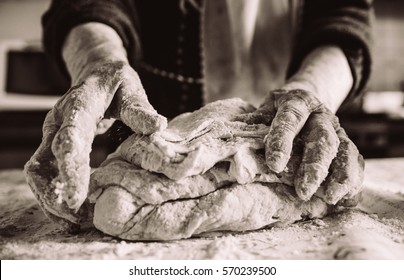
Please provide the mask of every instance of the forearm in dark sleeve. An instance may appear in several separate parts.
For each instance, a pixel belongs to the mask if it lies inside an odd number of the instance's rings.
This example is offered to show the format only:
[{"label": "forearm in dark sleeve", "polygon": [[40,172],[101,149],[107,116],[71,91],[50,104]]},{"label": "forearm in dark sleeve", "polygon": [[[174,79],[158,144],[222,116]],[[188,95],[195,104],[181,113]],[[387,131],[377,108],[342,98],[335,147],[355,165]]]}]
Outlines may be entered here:
[{"label": "forearm in dark sleeve", "polygon": [[139,37],[137,33],[138,27],[136,12],[134,5],[131,0],[106,0],[102,1],[98,0],[52,0],[50,7],[42,17],[43,35],[43,43],[46,51],[56,62],[63,72],[67,73],[62,59],[61,52],[65,38],[71,29],[78,25],[89,22],[97,22],[106,24],[113,28],[120,36],[127,51],[129,60],[133,63],[140,55],[140,44]]},{"label": "forearm in dark sleeve", "polygon": [[289,69],[289,76],[293,75],[298,69],[305,56],[317,47],[323,45],[337,45],[342,49],[348,60],[354,81],[353,86],[345,102],[345,103],[362,92],[369,78],[371,69],[371,55],[372,33],[371,27],[373,18],[372,0],[306,0],[304,3],[300,30],[296,38],[294,54]]}]

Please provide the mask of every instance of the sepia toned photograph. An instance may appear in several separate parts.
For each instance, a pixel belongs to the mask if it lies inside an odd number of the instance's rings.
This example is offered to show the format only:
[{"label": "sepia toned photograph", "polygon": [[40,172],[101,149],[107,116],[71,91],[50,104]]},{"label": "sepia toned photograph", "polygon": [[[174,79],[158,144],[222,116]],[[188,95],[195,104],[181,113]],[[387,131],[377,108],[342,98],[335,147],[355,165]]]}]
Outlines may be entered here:
[{"label": "sepia toned photograph", "polygon": [[[398,0],[52,0],[0,0],[0,260],[404,260],[404,2]],[[277,269],[268,267],[251,275],[275,275]],[[134,267],[132,273],[147,273]]]}]

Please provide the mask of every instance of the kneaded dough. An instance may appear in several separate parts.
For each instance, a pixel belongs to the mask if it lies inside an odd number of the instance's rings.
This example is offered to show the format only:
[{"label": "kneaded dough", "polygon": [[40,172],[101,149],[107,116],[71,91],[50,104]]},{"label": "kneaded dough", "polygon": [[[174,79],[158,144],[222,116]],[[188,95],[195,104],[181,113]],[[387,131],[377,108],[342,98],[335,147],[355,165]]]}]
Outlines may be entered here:
[{"label": "kneaded dough", "polygon": [[98,229],[108,234],[130,240],[170,240],[187,238],[204,233],[222,231],[250,231],[273,225],[291,223],[302,219],[323,217],[334,208],[315,195],[310,201],[303,201],[298,198],[293,188],[293,175],[301,159],[299,152],[295,150],[286,170],[280,174],[273,173],[266,167],[263,149],[263,140],[269,129],[264,123],[244,123],[236,120],[239,115],[253,112],[254,108],[240,99],[230,99],[211,103],[192,113],[182,114],[170,122],[167,129],[149,136],[132,135],[92,174],[90,185],[91,192],[90,201],[95,204],[93,223]]}]

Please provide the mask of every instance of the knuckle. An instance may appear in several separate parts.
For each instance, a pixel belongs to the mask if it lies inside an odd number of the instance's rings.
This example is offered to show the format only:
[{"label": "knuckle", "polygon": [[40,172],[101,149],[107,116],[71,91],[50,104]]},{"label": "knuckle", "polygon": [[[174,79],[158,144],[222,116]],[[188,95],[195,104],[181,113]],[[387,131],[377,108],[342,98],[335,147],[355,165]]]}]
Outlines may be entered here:
[{"label": "knuckle", "polygon": [[297,104],[310,112],[319,111],[323,111],[324,106],[322,104],[318,98],[317,98],[312,94],[305,90],[297,89],[293,90],[291,90],[284,94],[279,98],[280,103],[285,102],[290,102],[294,104]]},{"label": "knuckle", "polygon": [[338,121],[338,125],[335,129],[339,138],[346,138],[350,139],[349,138],[347,134],[344,129],[344,128],[341,127]]},{"label": "knuckle", "polygon": [[128,67],[127,68],[127,63],[123,61],[112,61],[108,62],[104,62],[98,69],[101,71],[111,73],[109,72],[119,73],[123,73]]},{"label": "knuckle", "polygon": [[134,71],[127,62],[123,61],[112,61],[108,62],[104,62],[101,64],[94,67],[87,77],[85,81],[90,84],[94,84],[93,78],[96,84],[103,86],[103,84],[107,84],[111,83],[114,84],[118,83],[129,76],[129,73],[135,72]]},{"label": "knuckle", "polygon": [[293,139],[293,135],[291,133],[287,133],[291,131],[292,130],[284,129],[278,129],[274,128],[274,129],[271,128],[265,139],[265,141],[267,149],[274,151],[275,150],[281,151],[286,150],[290,147],[292,146]]},{"label": "knuckle", "polygon": [[318,136],[317,135],[318,139],[320,145],[325,148],[335,150],[335,154],[337,152],[340,142],[337,136],[334,132],[334,131],[328,129],[324,127],[323,127],[319,129]]},{"label": "knuckle", "polygon": [[32,157],[24,166],[24,171],[25,175],[31,177],[35,174],[35,170],[37,169],[38,163],[36,160],[36,158]]},{"label": "knuckle", "polygon": [[297,130],[303,119],[303,116],[299,113],[296,114],[290,111],[282,111],[277,114],[273,121],[271,125],[271,129],[272,133],[280,135],[294,134],[297,133]]},{"label": "knuckle", "polygon": [[340,150],[343,150],[346,155],[348,155],[348,157],[353,159],[357,159],[360,154],[359,151],[354,143],[348,138],[344,138],[341,142],[340,146]]},{"label": "knuckle", "polygon": [[294,122],[300,122],[307,118],[310,112],[309,112],[307,107],[304,106],[306,105],[301,104],[297,104],[292,101],[288,102],[287,102],[280,107],[279,109],[287,120],[287,121]]},{"label": "knuckle", "polygon": [[265,140],[265,148],[267,152],[267,156],[271,156],[272,153],[277,151],[284,152],[285,152],[292,149],[291,148],[292,144],[287,141],[283,141],[283,139],[279,137],[276,137],[273,135],[268,134],[268,135]]},{"label": "knuckle", "polygon": [[334,181],[339,183],[343,183],[347,182],[350,178],[350,175],[349,168],[346,163],[345,160],[340,157],[336,157],[338,158],[335,158],[331,165],[330,169],[330,173],[329,178],[330,176],[330,181]]},{"label": "knuckle", "polygon": [[325,131],[325,132],[322,137],[322,139],[327,147],[331,148],[335,148],[335,151],[337,151],[339,146],[340,142],[337,136],[333,133],[329,131]]},{"label": "knuckle", "polygon": [[86,92],[88,92],[91,88],[88,81],[84,81],[79,84],[72,86],[58,102],[55,107],[59,111],[64,109],[65,107],[80,101],[81,100],[80,96],[81,96]]},{"label": "knuckle", "polygon": [[296,131],[297,127],[297,125],[293,123],[285,121],[286,122],[280,122],[274,125],[273,128],[272,133],[277,136],[281,138],[288,138],[288,139],[292,137]]},{"label": "knuckle", "polygon": [[315,116],[311,116],[309,119],[305,128],[304,136],[309,140],[318,142],[326,144],[328,146],[333,146],[338,147],[340,141],[335,131],[331,125],[326,120],[319,118]]},{"label": "knuckle", "polygon": [[351,158],[345,158],[345,160],[340,160],[339,158],[338,164],[333,164],[331,170],[331,180],[340,183],[349,185],[353,187],[356,185],[361,184],[363,177],[363,170],[358,163],[358,161],[356,161]]},{"label": "knuckle", "polygon": [[308,178],[310,178],[311,179],[313,183],[318,183],[322,181],[325,177],[328,172],[328,166],[324,164],[321,162],[310,162],[302,164],[301,169],[301,175],[306,174]]},{"label": "knuckle", "polygon": [[49,111],[46,115],[45,119],[44,120],[43,127],[44,131],[45,129],[49,129],[55,126],[60,123],[59,116],[58,118],[59,113],[58,109],[55,107]]},{"label": "knuckle", "polygon": [[55,153],[64,147],[65,147],[65,145],[69,143],[69,140],[66,140],[69,138],[66,133],[66,130],[60,130],[55,136],[55,137],[52,143],[52,149]]}]

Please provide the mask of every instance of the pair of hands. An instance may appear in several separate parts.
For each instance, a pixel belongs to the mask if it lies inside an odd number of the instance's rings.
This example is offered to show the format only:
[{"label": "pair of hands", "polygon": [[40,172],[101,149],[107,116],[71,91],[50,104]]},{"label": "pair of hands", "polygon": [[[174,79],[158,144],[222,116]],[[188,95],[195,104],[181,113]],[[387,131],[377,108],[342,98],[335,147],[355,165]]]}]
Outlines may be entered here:
[{"label": "pair of hands", "polygon": [[[92,143],[98,129],[103,125],[106,118],[120,119],[136,133],[149,134],[167,127],[167,120],[156,112],[150,104],[136,72],[124,61],[94,63],[90,70],[81,75],[80,81],[65,94],[48,114],[44,122],[42,143],[25,167],[26,176],[31,187],[42,207],[50,218],[71,229],[73,224],[80,224],[85,218],[87,194],[90,176],[89,158]],[[336,117],[312,95],[302,90],[280,90],[271,92],[261,107],[252,115],[240,117],[247,121],[251,117],[261,117],[271,124],[270,132],[265,139],[266,158],[269,168],[278,173],[284,170],[289,160],[296,137],[299,133],[304,145],[303,157],[295,178],[296,193],[303,200],[308,200],[323,185],[322,197],[330,204],[335,204],[339,201],[352,198],[360,192],[363,176],[363,160],[355,146],[340,126]]]}]

